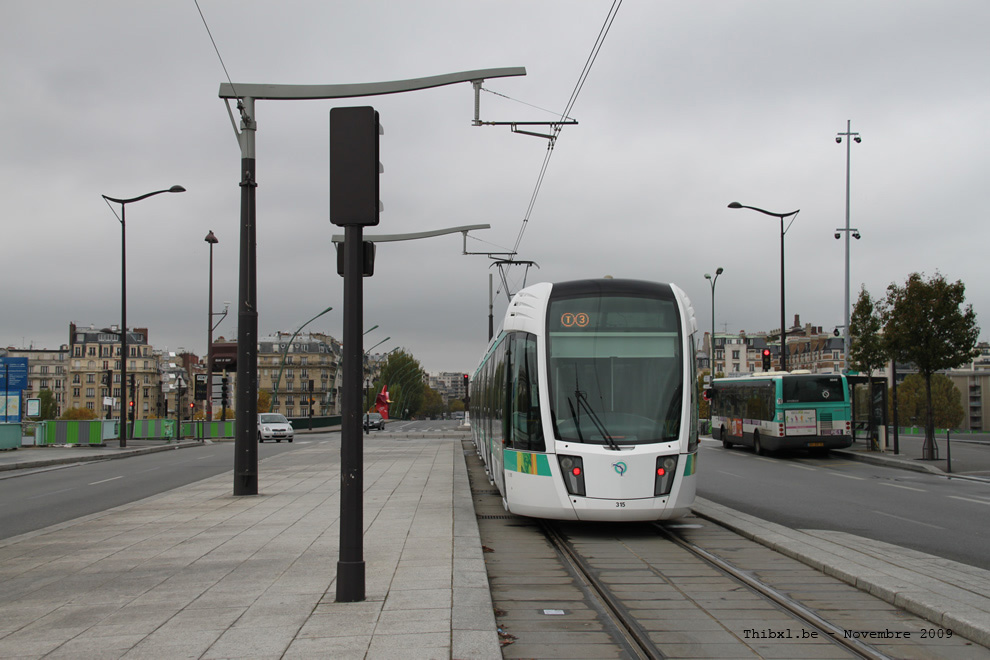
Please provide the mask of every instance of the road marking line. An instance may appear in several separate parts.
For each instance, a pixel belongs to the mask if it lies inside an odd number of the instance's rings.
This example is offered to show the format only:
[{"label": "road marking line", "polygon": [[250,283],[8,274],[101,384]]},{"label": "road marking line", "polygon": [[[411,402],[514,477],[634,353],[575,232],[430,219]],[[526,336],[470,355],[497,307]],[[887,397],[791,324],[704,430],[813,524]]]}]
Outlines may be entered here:
[{"label": "road marking line", "polygon": [[788,463],[793,467],[803,469],[811,471],[818,471],[818,468],[803,465],[794,463]]},{"label": "road marking line", "polygon": [[833,471],[833,474],[846,478],[858,480],[866,480],[865,478],[847,474],[841,473],[842,472]]},{"label": "road marking line", "polygon": [[65,489],[49,492],[44,493],[40,495],[34,496],[27,498],[29,500],[36,499],[70,491],[75,489],[74,487]]},{"label": "road marking line", "polygon": [[123,475],[115,477],[95,482],[93,482],[87,485],[96,485],[123,478]]},{"label": "road marking line", "polygon": [[877,514],[886,516],[894,518],[900,520],[936,529],[943,530],[946,528],[921,522],[881,511],[874,510],[873,512]]},{"label": "road marking line", "polygon": [[917,492],[924,492],[922,493],[928,492],[927,490],[910,487],[897,484],[893,484],[889,483],[881,482],[880,485],[914,491]]},{"label": "road marking line", "polygon": [[983,504],[986,505],[990,505],[990,501],[969,498],[957,496],[951,496],[950,494],[949,498],[965,501]]},{"label": "road marking line", "polygon": [[741,475],[721,470],[716,470],[717,473],[724,474],[731,476],[733,476],[739,478],[746,478]]}]

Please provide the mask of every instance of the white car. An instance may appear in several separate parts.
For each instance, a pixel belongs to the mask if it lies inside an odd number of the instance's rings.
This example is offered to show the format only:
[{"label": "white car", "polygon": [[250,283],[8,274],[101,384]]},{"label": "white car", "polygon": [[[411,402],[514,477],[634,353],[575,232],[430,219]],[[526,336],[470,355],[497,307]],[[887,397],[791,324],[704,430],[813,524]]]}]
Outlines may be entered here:
[{"label": "white car", "polygon": [[284,439],[291,443],[294,438],[294,430],[290,423],[283,415],[275,413],[258,413],[258,441],[262,442],[273,439],[277,442],[281,442]]}]

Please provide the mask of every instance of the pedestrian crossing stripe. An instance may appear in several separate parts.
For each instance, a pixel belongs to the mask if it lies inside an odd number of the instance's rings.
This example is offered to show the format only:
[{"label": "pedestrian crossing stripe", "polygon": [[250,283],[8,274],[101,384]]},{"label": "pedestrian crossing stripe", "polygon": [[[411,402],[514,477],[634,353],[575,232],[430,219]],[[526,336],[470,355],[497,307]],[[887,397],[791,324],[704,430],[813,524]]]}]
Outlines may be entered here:
[{"label": "pedestrian crossing stripe", "polygon": [[523,452],[511,450],[505,450],[504,455],[504,463],[507,470],[533,475],[546,476],[551,476],[550,465],[546,454]]}]

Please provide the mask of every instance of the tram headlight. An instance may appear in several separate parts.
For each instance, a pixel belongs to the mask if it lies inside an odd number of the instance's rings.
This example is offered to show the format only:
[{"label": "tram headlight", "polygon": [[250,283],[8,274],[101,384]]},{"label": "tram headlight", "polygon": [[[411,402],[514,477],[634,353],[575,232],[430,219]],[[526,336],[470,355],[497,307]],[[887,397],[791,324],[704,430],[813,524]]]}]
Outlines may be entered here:
[{"label": "tram headlight", "polygon": [[658,456],[656,462],[655,483],[654,496],[664,496],[670,493],[676,473],[678,458],[675,454],[671,456]]},{"label": "tram headlight", "polygon": [[582,458],[577,456],[562,455],[558,455],[558,460],[567,490],[570,495],[584,496],[586,492]]}]

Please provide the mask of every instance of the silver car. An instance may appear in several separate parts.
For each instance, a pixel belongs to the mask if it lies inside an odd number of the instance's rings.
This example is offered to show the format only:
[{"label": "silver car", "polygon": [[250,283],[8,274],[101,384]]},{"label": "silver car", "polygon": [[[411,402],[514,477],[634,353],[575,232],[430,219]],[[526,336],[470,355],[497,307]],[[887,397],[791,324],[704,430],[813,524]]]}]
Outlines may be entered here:
[{"label": "silver car", "polygon": [[281,442],[284,439],[291,443],[294,438],[294,430],[290,423],[283,415],[275,413],[258,413],[258,441],[262,442],[273,439],[277,442]]}]

